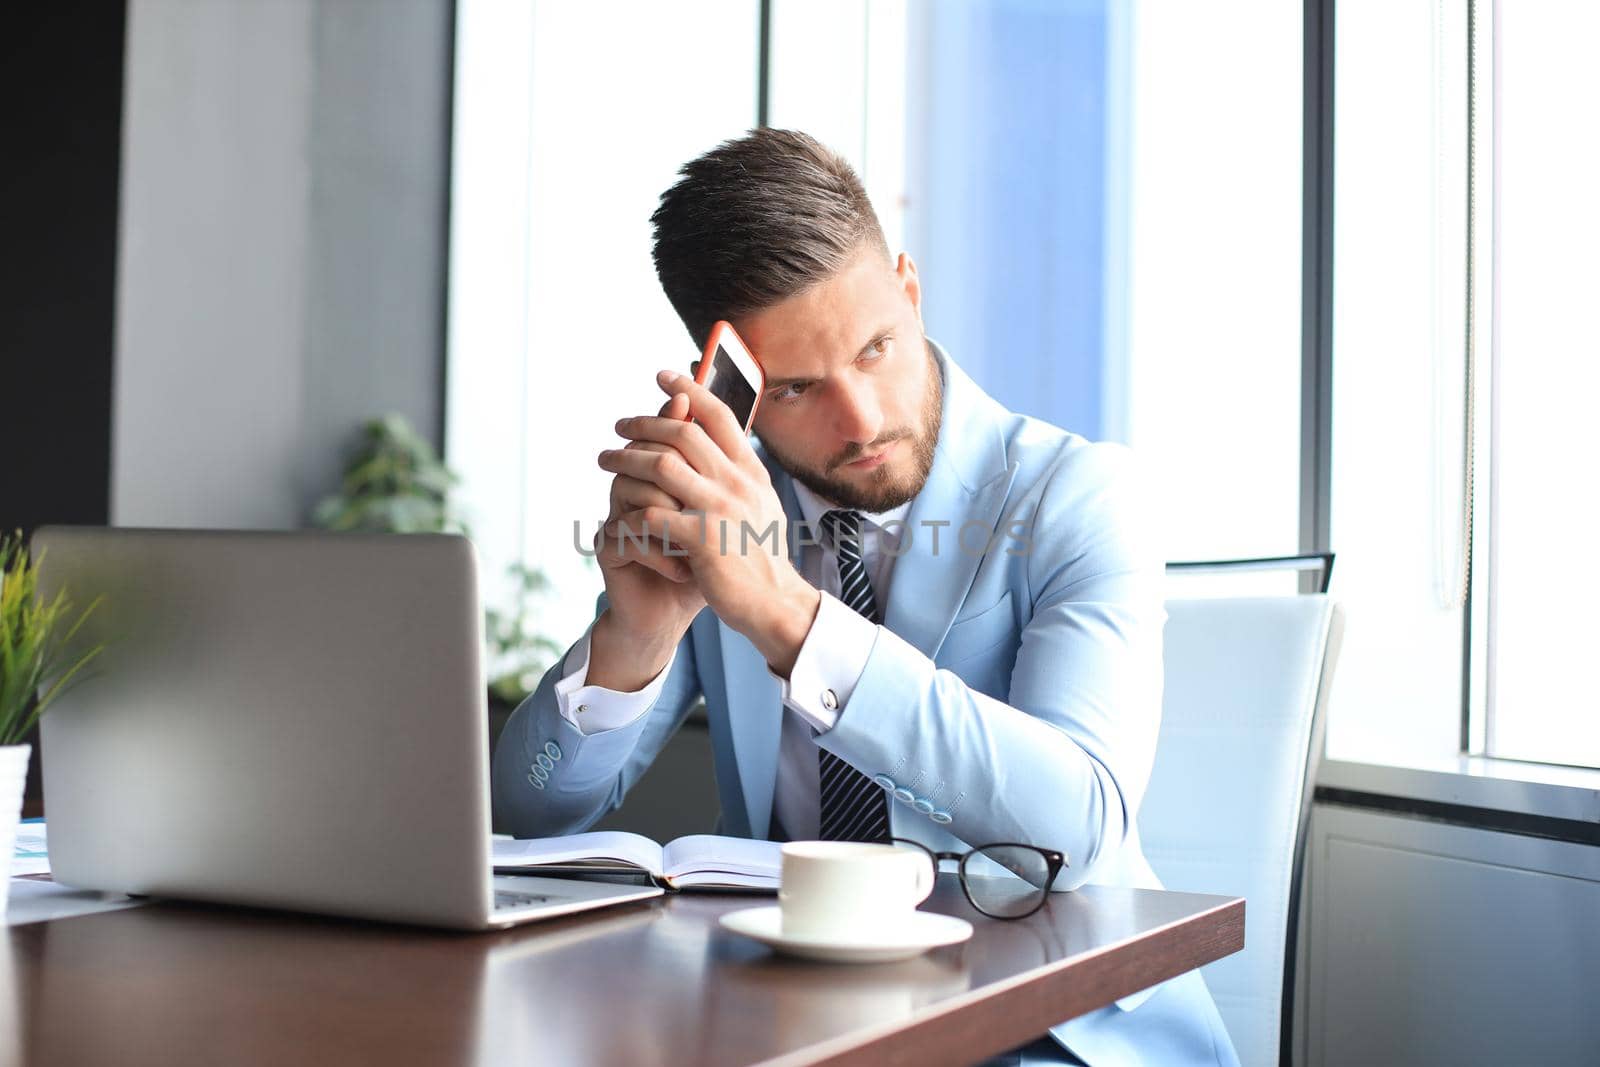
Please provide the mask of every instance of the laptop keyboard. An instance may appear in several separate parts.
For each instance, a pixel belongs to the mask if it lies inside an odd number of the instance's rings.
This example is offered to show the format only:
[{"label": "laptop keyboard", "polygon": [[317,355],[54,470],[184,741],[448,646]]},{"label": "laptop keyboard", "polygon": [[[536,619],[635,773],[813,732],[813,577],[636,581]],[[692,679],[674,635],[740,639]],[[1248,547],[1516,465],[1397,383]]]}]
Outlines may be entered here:
[{"label": "laptop keyboard", "polygon": [[554,902],[557,898],[549,895],[500,890],[496,889],[494,893],[494,907],[496,911],[519,908]]}]

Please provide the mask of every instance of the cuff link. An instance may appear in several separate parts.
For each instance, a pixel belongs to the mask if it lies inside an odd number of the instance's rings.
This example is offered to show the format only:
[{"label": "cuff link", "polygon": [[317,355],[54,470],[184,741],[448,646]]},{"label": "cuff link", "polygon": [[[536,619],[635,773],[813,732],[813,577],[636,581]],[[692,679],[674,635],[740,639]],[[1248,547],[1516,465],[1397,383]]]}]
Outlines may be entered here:
[{"label": "cuff link", "polygon": [[820,697],[820,701],[823,707],[830,711],[838,709],[838,700],[835,692],[830,688],[822,690]]},{"label": "cuff link", "polygon": [[588,704],[579,704],[575,710],[575,713],[580,715],[588,711]]}]

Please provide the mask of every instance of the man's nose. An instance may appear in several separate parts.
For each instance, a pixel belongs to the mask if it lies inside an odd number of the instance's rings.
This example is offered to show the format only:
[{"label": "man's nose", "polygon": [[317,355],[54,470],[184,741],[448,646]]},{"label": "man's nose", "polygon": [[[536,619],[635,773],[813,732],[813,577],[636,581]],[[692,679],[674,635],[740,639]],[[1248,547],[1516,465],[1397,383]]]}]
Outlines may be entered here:
[{"label": "man's nose", "polygon": [[853,388],[846,386],[838,390],[836,405],[836,432],[847,441],[863,445],[869,443],[879,435],[882,425],[881,410],[871,389],[863,387]]}]

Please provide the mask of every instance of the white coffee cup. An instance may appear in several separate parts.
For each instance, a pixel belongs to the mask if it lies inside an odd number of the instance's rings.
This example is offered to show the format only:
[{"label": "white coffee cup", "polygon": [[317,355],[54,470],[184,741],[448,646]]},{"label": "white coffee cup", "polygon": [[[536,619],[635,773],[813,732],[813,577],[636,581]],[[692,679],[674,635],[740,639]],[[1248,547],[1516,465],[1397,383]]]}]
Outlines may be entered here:
[{"label": "white coffee cup", "polygon": [[918,850],[893,845],[855,842],[803,841],[782,845],[780,900],[783,936],[810,939],[836,939],[844,941],[870,941],[900,929],[934,888],[934,872],[927,856]]}]

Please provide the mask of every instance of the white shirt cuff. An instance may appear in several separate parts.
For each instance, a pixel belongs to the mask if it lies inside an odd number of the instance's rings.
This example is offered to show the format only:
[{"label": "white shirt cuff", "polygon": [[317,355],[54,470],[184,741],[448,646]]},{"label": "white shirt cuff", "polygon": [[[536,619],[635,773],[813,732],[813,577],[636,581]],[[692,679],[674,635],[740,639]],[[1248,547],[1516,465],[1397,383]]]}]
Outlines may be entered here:
[{"label": "white shirt cuff", "polygon": [[637,692],[621,692],[598,686],[585,685],[590,655],[590,632],[586,632],[567,654],[564,664],[565,675],[554,684],[559,714],[586,736],[627,726],[648,712],[658,698],[676,655],[676,650],[658,675]]},{"label": "white shirt cuff", "polygon": [[797,713],[820,733],[833,728],[865,669],[877,637],[877,626],[830,594],[822,593],[816,617],[787,680],[781,678],[783,704]]}]

